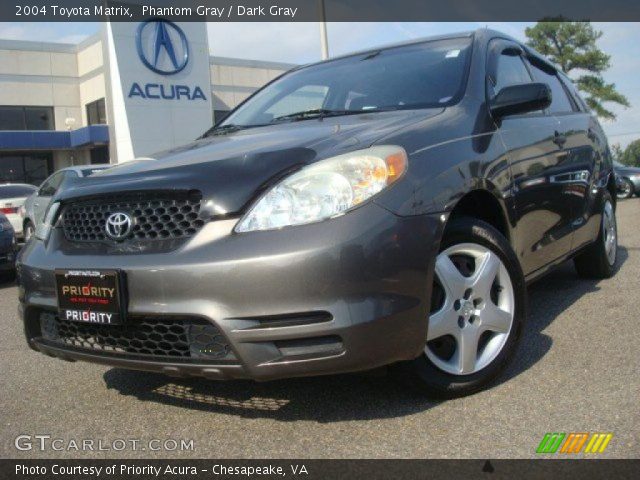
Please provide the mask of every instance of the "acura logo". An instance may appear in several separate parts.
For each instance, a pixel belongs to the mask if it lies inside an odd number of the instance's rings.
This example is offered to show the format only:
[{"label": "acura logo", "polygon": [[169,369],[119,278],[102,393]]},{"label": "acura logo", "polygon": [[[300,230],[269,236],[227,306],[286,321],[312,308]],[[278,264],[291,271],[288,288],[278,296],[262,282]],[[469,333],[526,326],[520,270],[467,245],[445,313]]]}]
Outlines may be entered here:
[{"label": "acura logo", "polygon": [[117,212],[111,214],[107,219],[105,225],[105,232],[107,236],[114,240],[122,240],[126,238],[131,231],[133,225],[133,221],[130,215],[122,212]]},{"label": "acura logo", "polygon": [[189,55],[189,48],[186,36],[180,27],[168,20],[150,20],[139,25],[137,32],[136,39],[138,54],[144,65],[151,70],[162,75],[168,75],[177,73],[184,69],[188,61]]}]

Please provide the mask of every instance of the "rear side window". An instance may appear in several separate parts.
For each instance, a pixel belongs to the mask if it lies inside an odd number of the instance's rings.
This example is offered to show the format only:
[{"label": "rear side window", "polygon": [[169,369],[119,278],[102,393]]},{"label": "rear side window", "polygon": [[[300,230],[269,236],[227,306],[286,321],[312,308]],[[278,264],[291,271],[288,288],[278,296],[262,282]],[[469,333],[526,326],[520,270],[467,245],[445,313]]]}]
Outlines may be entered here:
[{"label": "rear side window", "polygon": [[24,185],[9,185],[0,187],[0,198],[10,198],[25,197],[31,195],[37,188]]},{"label": "rear side window", "polygon": [[574,111],[573,106],[564,88],[557,75],[548,73],[544,71],[534,64],[531,64],[534,77],[537,82],[545,83],[550,87],[552,94],[552,102],[549,108],[550,113],[565,113]]},{"label": "rear side window", "polygon": [[522,59],[519,55],[508,55],[503,53],[498,58],[496,72],[496,82],[494,86],[494,94],[496,94],[504,87],[518,84],[529,83],[532,81],[528,71]]}]

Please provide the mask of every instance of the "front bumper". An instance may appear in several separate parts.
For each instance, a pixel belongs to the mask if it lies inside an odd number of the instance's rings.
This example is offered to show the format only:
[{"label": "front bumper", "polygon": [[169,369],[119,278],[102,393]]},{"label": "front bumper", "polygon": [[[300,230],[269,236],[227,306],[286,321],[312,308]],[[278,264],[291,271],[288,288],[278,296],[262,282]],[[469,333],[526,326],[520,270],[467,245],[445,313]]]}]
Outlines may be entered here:
[{"label": "front bumper", "polygon": [[[30,242],[19,257],[20,310],[28,343],[33,349],[67,360],[82,360],[127,368],[154,371],[177,376],[201,376],[218,379],[245,378],[261,380],[364,370],[417,357],[424,349],[433,272],[442,226],[439,216],[398,217],[372,202],[346,215],[320,223],[272,231],[232,234],[235,220],[211,222],[181,248],[169,253],[115,255],[64,254],[58,243],[63,241],[61,232],[54,231],[48,243]],[[42,312],[56,312],[55,268],[86,269],[122,269],[126,274],[130,322],[149,317],[166,318],[183,317],[204,319],[221,331],[236,359],[231,362],[204,361],[200,358],[174,360],[168,357],[118,355],[46,341],[37,325]]]}]

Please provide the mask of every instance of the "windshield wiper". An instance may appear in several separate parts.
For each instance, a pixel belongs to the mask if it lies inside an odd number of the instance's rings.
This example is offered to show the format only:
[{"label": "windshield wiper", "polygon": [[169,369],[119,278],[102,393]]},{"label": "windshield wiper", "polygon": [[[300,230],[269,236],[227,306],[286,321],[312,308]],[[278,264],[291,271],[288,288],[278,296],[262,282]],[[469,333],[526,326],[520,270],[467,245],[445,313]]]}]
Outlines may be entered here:
[{"label": "windshield wiper", "polygon": [[273,118],[272,123],[275,122],[285,120],[300,120],[314,118],[322,118],[327,116],[331,116],[346,115],[356,113],[361,113],[361,112],[349,110],[341,110],[319,109],[312,109],[310,110],[302,111],[284,115]]},{"label": "windshield wiper", "polygon": [[264,126],[263,124],[253,125],[245,125],[229,124],[224,125],[215,126],[206,131],[200,138],[201,139],[205,138],[210,136],[221,135],[234,132],[245,129],[257,127]]}]

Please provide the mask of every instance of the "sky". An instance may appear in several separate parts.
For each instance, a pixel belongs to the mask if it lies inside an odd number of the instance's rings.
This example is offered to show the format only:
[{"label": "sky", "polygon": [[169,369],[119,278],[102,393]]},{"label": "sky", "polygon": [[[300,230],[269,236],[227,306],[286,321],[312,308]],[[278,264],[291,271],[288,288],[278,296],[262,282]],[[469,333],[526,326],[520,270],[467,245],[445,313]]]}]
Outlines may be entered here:
[{"label": "sky", "polygon": [[[242,23],[223,22],[208,24],[209,47],[212,55],[250,59],[277,61],[298,64],[320,60],[320,36],[318,23]],[[611,104],[606,106],[618,116],[616,120],[602,122],[611,144],[617,143],[624,147],[633,140],[640,138],[640,37],[640,23],[600,23],[594,22],[594,26],[604,33],[597,45],[611,57],[611,68],[604,73],[605,80],[616,84],[618,90],[629,99],[632,107],[626,108]],[[390,22],[386,23],[331,23],[327,24],[330,56],[338,55],[391,43],[440,34],[472,30],[486,26],[501,31],[521,40],[525,40],[524,28],[534,23],[491,23],[465,22],[415,23]],[[7,39],[76,43],[99,30],[100,23],[0,23],[0,38]]]}]

